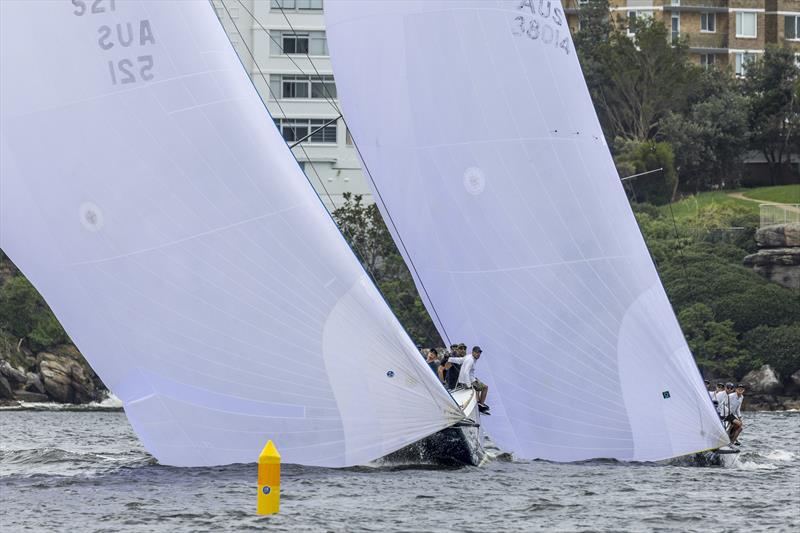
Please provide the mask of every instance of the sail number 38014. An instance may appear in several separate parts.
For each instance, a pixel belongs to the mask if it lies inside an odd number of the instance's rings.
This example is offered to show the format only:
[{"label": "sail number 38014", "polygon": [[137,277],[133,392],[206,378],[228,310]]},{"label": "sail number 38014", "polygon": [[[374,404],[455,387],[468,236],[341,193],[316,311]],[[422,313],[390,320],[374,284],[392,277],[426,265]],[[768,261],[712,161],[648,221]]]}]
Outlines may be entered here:
[{"label": "sail number 38014", "polygon": [[516,36],[522,36],[562,50],[569,56],[570,51],[569,30],[564,26],[565,18],[561,7],[553,7],[552,0],[520,0],[518,7],[521,13],[513,18],[512,34]]}]

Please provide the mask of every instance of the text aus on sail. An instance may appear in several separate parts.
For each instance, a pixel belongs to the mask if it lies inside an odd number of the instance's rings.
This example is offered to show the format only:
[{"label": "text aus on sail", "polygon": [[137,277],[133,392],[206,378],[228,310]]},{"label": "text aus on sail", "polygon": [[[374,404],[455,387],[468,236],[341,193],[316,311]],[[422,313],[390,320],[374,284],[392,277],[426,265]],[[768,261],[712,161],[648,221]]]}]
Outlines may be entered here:
[{"label": "text aus on sail", "polygon": [[[109,23],[106,16],[97,30],[97,43],[100,49],[105,52],[118,53],[118,57],[108,58],[108,68],[111,85],[136,83],[138,81],[150,81],[154,79],[153,69],[154,65],[154,59],[152,54],[141,54],[150,46],[156,45],[155,39],[150,21],[146,19],[135,21],[118,21]],[[80,17],[117,13],[116,0],[71,0],[74,15]]]},{"label": "text aus on sail", "polygon": [[514,17],[512,24],[512,32],[514,36],[523,37],[539,42],[543,45],[550,46],[562,50],[569,56],[570,50],[569,29],[564,23],[566,19],[561,8],[553,6],[551,1],[539,0],[522,0],[518,7],[519,14]]}]

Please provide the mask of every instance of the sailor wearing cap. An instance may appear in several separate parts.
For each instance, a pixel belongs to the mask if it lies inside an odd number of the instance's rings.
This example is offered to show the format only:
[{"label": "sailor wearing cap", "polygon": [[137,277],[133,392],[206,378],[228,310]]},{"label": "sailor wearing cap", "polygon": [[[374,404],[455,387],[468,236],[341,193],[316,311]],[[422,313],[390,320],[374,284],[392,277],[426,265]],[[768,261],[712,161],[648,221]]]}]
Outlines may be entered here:
[{"label": "sailor wearing cap", "polygon": [[478,346],[474,346],[470,355],[466,355],[462,357],[451,357],[449,362],[456,363],[460,363],[461,367],[458,378],[458,384],[467,387],[473,388],[478,394],[478,402],[480,413],[489,414],[489,406],[485,404],[485,400],[488,393],[488,386],[475,377],[475,365],[482,353],[482,349]]},{"label": "sailor wearing cap", "polygon": [[729,420],[730,424],[729,431],[730,441],[738,446],[738,437],[743,428],[741,413],[741,408],[743,401],[743,396],[745,389],[744,384],[738,384],[735,389],[735,392],[728,394],[729,408]]},{"label": "sailor wearing cap", "polygon": [[725,385],[720,382],[716,384],[715,403],[716,408],[719,415],[721,419],[724,419],[727,415],[728,396],[725,389]]}]

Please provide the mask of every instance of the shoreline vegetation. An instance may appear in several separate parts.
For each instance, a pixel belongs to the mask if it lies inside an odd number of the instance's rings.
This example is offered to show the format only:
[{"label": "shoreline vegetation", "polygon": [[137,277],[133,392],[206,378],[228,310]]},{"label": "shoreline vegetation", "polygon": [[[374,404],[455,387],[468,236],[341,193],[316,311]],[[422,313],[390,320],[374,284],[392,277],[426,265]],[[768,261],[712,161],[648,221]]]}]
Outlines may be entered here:
[{"label": "shoreline vegetation", "polygon": [[[712,381],[748,383],[746,410],[800,410],[800,298],[798,292],[768,281],[742,264],[744,258],[758,249],[754,237],[758,223],[758,211],[728,200],[718,201],[717,191],[683,199],[673,205],[674,221],[668,206],[632,203],[632,207],[668,295],[703,376]],[[0,249],[0,405],[14,405],[23,402],[56,402],[68,404],[96,404],[106,399],[107,389],[72,343],[42,298],[6,255]],[[421,346],[438,346],[442,344],[414,286],[413,281],[374,204],[366,205],[361,197],[347,194],[344,203],[332,214],[359,258],[366,267],[414,341]],[[764,198],[800,194],[800,185],[790,187],[743,190],[739,193]]]},{"label": "shoreline vegetation", "polygon": [[[735,76],[729,66],[702,69],[691,61],[688,42],[670,39],[670,31],[661,22],[642,18],[613,20],[606,0],[592,0],[580,8],[580,29],[573,38],[591,97],[620,176],[648,173],[623,183],[658,272],[701,372],[710,381],[752,381],[748,396],[770,409],[791,408],[800,396],[800,294],[760,275],[774,270],[766,259],[787,262],[778,268],[800,279],[800,264],[791,264],[792,256],[771,245],[760,251],[755,238],[761,202],[800,203],[800,177],[789,159],[800,150],[800,70],[790,49],[771,47],[746,65],[746,77]],[[68,337],[39,294],[0,249],[0,398],[85,403],[101,400],[106,389]],[[417,293],[414,283],[375,205],[366,205],[361,197],[347,194],[344,203],[331,214],[411,338],[420,346],[439,346],[443,344]],[[747,160],[761,158],[766,174],[755,177]],[[757,182],[771,187],[747,188]],[[744,266],[746,257],[754,264]]]}]

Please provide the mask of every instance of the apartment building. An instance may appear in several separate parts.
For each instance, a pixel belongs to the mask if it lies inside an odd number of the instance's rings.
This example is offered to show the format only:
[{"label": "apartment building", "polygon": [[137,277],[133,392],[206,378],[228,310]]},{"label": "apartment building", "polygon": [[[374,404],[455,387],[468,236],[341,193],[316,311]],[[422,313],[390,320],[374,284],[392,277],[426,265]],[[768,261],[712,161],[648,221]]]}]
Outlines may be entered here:
[{"label": "apartment building", "polygon": [[[747,62],[763,52],[766,45],[772,44],[791,47],[800,55],[800,0],[610,0],[611,17],[622,25],[637,17],[651,17],[662,21],[669,28],[673,39],[683,38],[687,40],[692,59],[702,66],[707,67],[712,65],[731,66],[737,75],[746,75]],[[578,13],[580,7],[589,0],[565,0],[564,5],[570,27],[573,32],[579,29]]]},{"label": "apartment building", "polygon": [[362,194],[371,202],[371,194],[363,175],[357,153],[344,123],[339,117],[336,89],[327,44],[323,12],[323,0],[212,0],[212,4],[240,58],[281,132],[307,176],[328,208],[332,209],[342,204],[344,191]]}]

